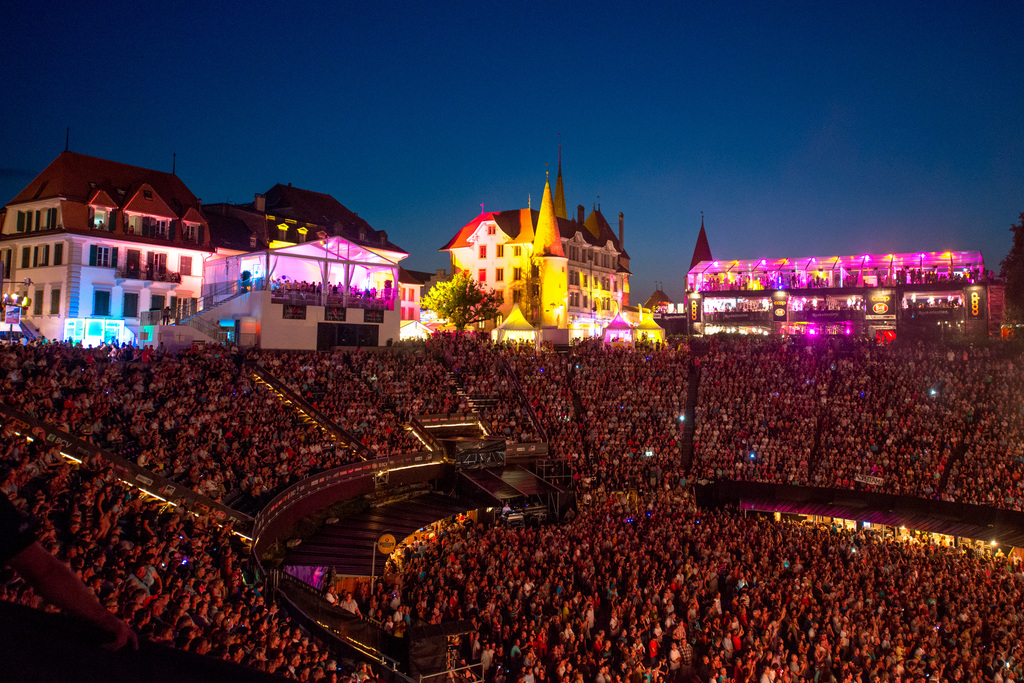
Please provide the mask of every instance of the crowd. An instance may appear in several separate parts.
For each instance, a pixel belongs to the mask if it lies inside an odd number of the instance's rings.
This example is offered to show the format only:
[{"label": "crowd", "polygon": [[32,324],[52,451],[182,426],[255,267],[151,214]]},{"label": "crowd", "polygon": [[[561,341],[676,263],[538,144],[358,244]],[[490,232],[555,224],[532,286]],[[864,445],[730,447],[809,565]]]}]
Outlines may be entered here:
[{"label": "crowd", "polygon": [[[882,347],[847,340],[802,346],[777,339],[708,339],[701,347],[609,349],[597,342],[578,342],[568,352],[497,346],[475,335],[438,335],[421,348],[329,353],[230,350],[215,346],[121,361],[122,353],[57,344],[0,347],[1,401],[229,505],[243,495],[258,503],[297,479],[356,460],[425,449],[408,426],[414,415],[477,411],[494,432],[512,442],[542,439],[571,466],[582,509],[572,523],[540,529],[454,528],[403,558],[400,598],[362,592],[361,613],[408,623],[470,619],[475,630],[464,656],[481,662],[496,683],[537,683],[539,678],[594,683],[673,679],[690,670],[727,680],[917,680],[921,675],[963,681],[989,669],[986,680],[1019,678],[1021,572],[1012,566],[941,548],[900,545],[838,530],[812,530],[696,510],[685,493],[694,479],[728,479],[858,489],[1024,510],[1024,388],[1018,355],[986,347],[957,349],[920,344]],[[159,506],[119,483],[98,461],[72,468],[52,449],[5,431],[0,488],[40,523],[41,539],[118,614],[149,638],[306,679],[328,676],[323,647],[312,648],[242,574],[244,549],[227,528]],[[352,435],[362,448],[340,445],[255,378],[248,363],[263,367]],[[39,598],[10,575],[4,575],[2,599],[35,604]],[[688,393],[698,374],[691,463],[684,457]]]},{"label": "crowd", "polygon": [[215,346],[193,350],[145,363],[108,362],[106,350],[84,350],[59,343],[30,346],[7,345],[0,349],[3,401],[16,409],[130,459],[145,468],[219,501],[241,504],[240,495],[248,499],[248,507],[257,509],[279,490],[314,473],[356,460],[350,450],[334,443],[317,425],[304,422],[296,411],[282,408],[279,398],[265,385],[253,382],[251,374],[242,370],[242,357]]},{"label": "crowd", "polygon": [[761,340],[745,338],[736,340],[715,340],[700,361],[700,381],[696,412],[693,473],[695,477],[705,479],[734,479],[798,485],[805,485],[817,426],[815,416],[826,390],[817,357],[811,348],[799,348],[775,339]]},{"label": "crowd", "polygon": [[[338,671],[336,658],[323,644],[303,634],[299,627],[266,596],[248,568],[248,547],[232,533],[231,524],[220,526],[211,518],[195,516],[169,506],[121,483],[108,465],[90,459],[75,466],[61,456],[57,448],[41,440],[30,440],[5,428],[0,455],[4,494],[37,525],[35,532],[44,549],[69,565],[76,578],[85,584],[105,608],[125,621],[143,637],[153,642],[230,661],[302,681],[349,680],[348,671]],[[12,571],[0,568],[0,600],[41,608],[44,603],[33,587]]]},{"label": "crowd", "polygon": [[649,494],[636,505],[623,505],[617,496],[601,497],[568,524],[525,528],[452,525],[433,539],[407,546],[399,556],[400,590],[394,595],[380,583],[362,607],[394,614],[395,621],[433,624],[468,620],[470,631],[461,652],[467,662],[480,663],[486,681],[559,682],[691,681],[714,682],[1016,681],[1021,679],[1024,654],[1024,622],[1019,611],[1024,594],[1024,570],[1003,558],[985,558],[951,548],[881,539],[867,532],[781,523],[731,512],[698,510],[680,488]]}]

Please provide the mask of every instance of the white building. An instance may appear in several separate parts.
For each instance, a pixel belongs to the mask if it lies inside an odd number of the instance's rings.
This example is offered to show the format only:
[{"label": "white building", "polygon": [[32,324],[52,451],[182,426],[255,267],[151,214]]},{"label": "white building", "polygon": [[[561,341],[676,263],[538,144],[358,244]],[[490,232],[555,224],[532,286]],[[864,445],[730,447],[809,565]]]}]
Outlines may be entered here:
[{"label": "white building", "polygon": [[209,232],[197,198],[176,175],[65,151],[3,208],[0,253],[4,267],[4,293],[25,296],[32,300],[21,317],[26,330],[46,337],[95,345],[103,341],[146,343],[153,341],[152,328],[146,325],[146,311],[168,311],[173,319],[194,312],[201,290],[204,259],[211,255]]}]

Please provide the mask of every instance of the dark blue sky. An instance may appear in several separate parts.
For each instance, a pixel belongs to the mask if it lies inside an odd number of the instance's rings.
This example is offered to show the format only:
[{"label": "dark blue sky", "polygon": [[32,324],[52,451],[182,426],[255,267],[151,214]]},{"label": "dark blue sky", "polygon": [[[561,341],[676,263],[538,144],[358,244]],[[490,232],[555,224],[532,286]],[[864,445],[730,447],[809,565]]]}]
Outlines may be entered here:
[{"label": "dark blue sky", "polygon": [[288,3],[178,2],[156,11],[138,4],[28,3],[1,13],[6,35],[0,50],[7,95],[0,101],[0,194],[6,202],[62,150],[67,125],[74,151],[168,171],[176,151],[178,174],[204,202],[243,201],[279,182],[330,193],[410,252],[406,267],[427,270],[448,265],[436,249],[480,211],[519,208],[542,193],[546,163],[554,176],[560,139],[568,206],[598,202],[613,225],[620,210],[626,215],[625,245],[633,259],[633,299],[643,301],[661,280],[671,297],[680,298],[702,211],[715,257],[739,258],[979,248],[993,270],[1011,246],[1009,227],[1024,209],[1024,2],[934,2],[782,3],[632,3],[344,2],[325,8]]}]

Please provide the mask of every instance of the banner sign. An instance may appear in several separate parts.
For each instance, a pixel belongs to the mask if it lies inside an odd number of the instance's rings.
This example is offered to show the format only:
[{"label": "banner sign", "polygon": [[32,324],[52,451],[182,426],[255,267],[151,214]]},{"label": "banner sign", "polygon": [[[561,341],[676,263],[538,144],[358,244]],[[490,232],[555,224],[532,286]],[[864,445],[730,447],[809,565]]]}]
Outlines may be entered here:
[{"label": "banner sign", "polygon": [[12,325],[20,325],[21,311],[22,311],[21,307],[8,305],[5,312],[5,322]]},{"label": "banner sign", "polygon": [[982,287],[973,286],[965,289],[965,303],[967,318],[969,320],[984,320],[988,318],[986,290]]},{"label": "banner sign", "polygon": [[698,324],[702,322],[702,302],[700,297],[688,297],[687,304],[687,309],[688,319],[691,324]]},{"label": "banner sign", "polygon": [[865,297],[865,301],[866,309],[865,318],[869,320],[890,319],[894,320],[896,316],[896,298],[892,290],[877,289],[873,292]]},{"label": "banner sign", "polygon": [[874,476],[859,474],[854,474],[854,480],[863,483],[871,485],[880,486],[884,486],[884,478]]}]

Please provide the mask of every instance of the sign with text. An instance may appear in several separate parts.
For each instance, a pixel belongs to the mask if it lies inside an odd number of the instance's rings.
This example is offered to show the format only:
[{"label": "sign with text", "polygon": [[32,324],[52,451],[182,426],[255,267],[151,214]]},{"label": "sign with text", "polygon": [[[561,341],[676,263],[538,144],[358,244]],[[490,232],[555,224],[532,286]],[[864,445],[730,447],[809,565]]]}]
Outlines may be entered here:
[{"label": "sign with text", "polygon": [[881,289],[877,289],[865,297],[865,318],[869,320],[891,319],[894,320],[896,316],[896,298],[892,290]]},{"label": "sign with text", "polygon": [[965,288],[965,301],[967,320],[984,320],[988,318],[987,303],[987,297],[985,288],[977,286],[974,286]]}]

